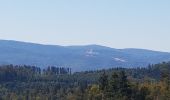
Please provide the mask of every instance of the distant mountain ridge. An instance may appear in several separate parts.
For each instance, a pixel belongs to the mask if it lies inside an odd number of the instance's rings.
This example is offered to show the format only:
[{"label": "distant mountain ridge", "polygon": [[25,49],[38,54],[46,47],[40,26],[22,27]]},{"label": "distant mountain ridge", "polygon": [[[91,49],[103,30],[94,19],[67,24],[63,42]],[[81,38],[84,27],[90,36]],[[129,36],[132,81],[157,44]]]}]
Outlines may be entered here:
[{"label": "distant mountain ridge", "polygon": [[165,61],[170,61],[170,53],[164,52],[154,51],[142,49],[116,49],[108,47],[97,45],[77,46],[66,46],[50,45],[46,45],[31,43],[7,40],[0,40],[0,64],[15,64],[24,65],[22,64],[31,65],[35,65],[39,67],[45,68],[45,67],[54,65],[55,66],[69,67],[73,69],[73,71],[78,71],[91,70],[107,68],[118,67],[144,67],[148,65],[149,64],[153,64]]}]

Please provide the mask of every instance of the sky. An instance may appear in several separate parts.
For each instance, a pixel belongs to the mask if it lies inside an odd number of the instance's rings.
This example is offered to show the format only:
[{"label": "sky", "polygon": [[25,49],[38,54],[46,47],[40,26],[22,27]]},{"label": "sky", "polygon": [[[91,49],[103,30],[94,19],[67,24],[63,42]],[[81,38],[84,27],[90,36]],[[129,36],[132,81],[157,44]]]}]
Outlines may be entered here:
[{"label": "sky", "polygon": [[9,40],[13,40],[31,42],[36,43],[58,45],[82,45],[95,44],[107,46],[114,48],[140,48],[153,50],[170,52],[170,45],[169,47],[170,39],[170,0],[0,0],[0,39]]}]

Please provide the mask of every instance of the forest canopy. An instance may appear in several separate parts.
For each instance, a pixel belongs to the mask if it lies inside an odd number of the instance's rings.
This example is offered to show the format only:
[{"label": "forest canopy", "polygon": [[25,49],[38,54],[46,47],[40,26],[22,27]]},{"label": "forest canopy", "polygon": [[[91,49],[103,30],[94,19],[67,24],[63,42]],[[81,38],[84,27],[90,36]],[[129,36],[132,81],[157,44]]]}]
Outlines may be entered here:
[{"label": "forest canopy", "polygon": [[104,70],[86,71],[82,72],[78,72],[72,73],[70,68],[50,66],[48,68],[44,69],[35,66],[21,65],[0,65],[0,100],[170,100],[170,62],[164,62],[159,64],[149,65],[145,68],[115,68]]}]

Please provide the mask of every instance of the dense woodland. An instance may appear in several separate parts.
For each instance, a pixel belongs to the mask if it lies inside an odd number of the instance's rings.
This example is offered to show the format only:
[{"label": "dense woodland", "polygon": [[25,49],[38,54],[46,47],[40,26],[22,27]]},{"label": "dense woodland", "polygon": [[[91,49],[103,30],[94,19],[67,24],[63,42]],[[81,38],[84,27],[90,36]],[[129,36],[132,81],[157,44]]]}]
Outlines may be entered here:
[{"label": "dense woodland", "polygon": [[38,67],[33,66],[29,66],[23,65],[24,66],[4,65],[0,66],[0,100],[170,100],[170,62],[164,62],[162,63],[153,65],[149,65],[145,68],[114,68],[106,70],[89,71],[72,73],[70,68],[57,67],[51,66],[46,69],[42,69]]}]

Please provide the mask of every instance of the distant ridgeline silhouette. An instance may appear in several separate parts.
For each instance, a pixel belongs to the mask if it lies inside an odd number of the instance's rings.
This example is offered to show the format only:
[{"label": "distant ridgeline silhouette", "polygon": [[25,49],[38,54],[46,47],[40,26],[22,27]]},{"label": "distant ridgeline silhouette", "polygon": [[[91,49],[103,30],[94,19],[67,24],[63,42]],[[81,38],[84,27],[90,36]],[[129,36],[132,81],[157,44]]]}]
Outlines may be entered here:
[{"label": "distant ridgeline silhouette", "polygon": [[[52,65],[59,66],[67,66],[72,69],[73,72],[82,71],[106,69],[110,68],[121,67],[127,68],[136,67],[145,67],[149,64],[154,64],[159,63],[165,61],[170,61],[170,53],[166,52],[162,52],[149,50],[141,49],[116,49],[108,47],[97,45],[75,46],[64,46],[50,45],[46,45],[31,43],[22,42],[14,41],[0,40],[0,65],[14,64],[15,65],[35,65],[39,67],[41,67],[41,69],[48,69],[47,67]],[[56,70],[58,71],[58,69],[54,69]]]}]

